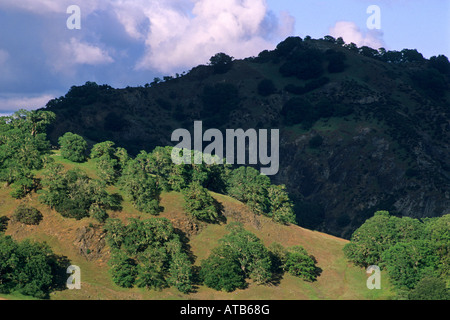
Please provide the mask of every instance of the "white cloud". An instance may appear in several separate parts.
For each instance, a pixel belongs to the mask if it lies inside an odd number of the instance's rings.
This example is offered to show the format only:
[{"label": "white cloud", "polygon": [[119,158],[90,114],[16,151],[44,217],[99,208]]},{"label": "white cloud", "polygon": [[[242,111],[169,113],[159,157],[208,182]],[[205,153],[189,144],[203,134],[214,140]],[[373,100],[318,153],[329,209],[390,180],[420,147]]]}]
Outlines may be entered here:
[{"label": "white cloud", "polygon": [[[278,40],[292,33],[294,25],[294,18],[286,13],[281,14],[281,18],[275,17],[269,10],[265,0],[226,0],[154,1],[125,0],[116,4],[115,9],[119,20],[132,38],[145,40],[146,52],[137,64],[137,69],[157,69],[163,72],[170,72],[204,63],[215,53],[224,52],[237,58],[241,58],[257,54],[262,50],[272,48]],[[146,23],[150,24],[148,28],[141,27]],[[266,28],[270,25],[271,29]]]},{"label": "white cloud", "polygon": [[[0,8],[12,9],[31,12],[44,15],[57,13],[66,16],[67,7],[76,3],[81,9],[82,26],[87,25],[83,22],[89,14],[93,20],[96,16],[95,12],[105,11],[114,13],[116,19],[123,27],[129,37],[144,45],[145,51],[135,65],[137,70],[155,69],[161,72],[174,72],[200,64],[207,63],[209,58],[216,53],[224,52],[238,58],[242,58],[258,54],[262,50],[274,48],[277,43],[293,33],[295,19],[285,11],[279,17],[269,10],[266,0],[108,0],[58,0],[0,0]],[[83,27],[77,39],[63,40],[64,44],[58,46],[51,44],[48,48],[47,55],[55,70],[74,75],[74,71],[67,71],[67,66],[80,65],[95,65],[114,62],[110,54],[97,43],[87,43],[86,39],[96,38],[95,31]],[[60,39],[55,43],[62,43]]]},{"label": "white cloud", "polygon": [[114,62],[114,59],[110,56],[108,52],[95,45],[83,42],[75,38],[72,38],[67,42],[60,43],[58,49],[50,59],[50,63],[56,72],[68,72],[73,66],[80,65],[101,65]]},{"label": "white cloud", "polygon": [[47,103],[47,102],[56,97],[49,94],[43,94],[45,95],[26,97],[11,96],[7,97],[0,97],[0,114],[6,115],[21,109],[32,110],[44,107]]},{"label": "white cloud", "polygon": [[382,32],[379,30],[369,30],[364,34],[359,27],[354,22],[346,21],[338,21],[329,31],[331,36],[336,37],[342,37],[347,44],[352,42],[359,46],[367,46],[372,48],[377,49],[384,47],[384,42],[382,39]]},{"label": "white cloud", "polygon": [[107,7],[108,1],[106,0],[56,0],[19,0],[21,1],[13,0],[0,0],[0,8],[21,10],[30,12],[38,14],[57,13],[61,13],[66,14],[67,8],[71,5],[78,5],[82,9],[82,13],[89,14],[99,9]]},{"label": "white cloud", "polygon": [[94,45],[84,43],[72,37],[69,44],[63,44],[63,50],[73,59],[71,59],[74,64],[79,64],[96,65],[101,64],[110,63],[114,61],[107,52]]}]

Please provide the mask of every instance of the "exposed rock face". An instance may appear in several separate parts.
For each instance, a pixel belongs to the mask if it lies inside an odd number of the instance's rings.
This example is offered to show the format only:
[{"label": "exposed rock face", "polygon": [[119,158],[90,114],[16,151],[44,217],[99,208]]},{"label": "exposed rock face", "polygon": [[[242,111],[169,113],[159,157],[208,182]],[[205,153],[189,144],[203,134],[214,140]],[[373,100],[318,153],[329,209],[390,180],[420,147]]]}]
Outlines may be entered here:
[{"label": "exposed rock face", "polygon": [[106,233],[101,226],[97,225],[95,226],[83,227],[77,230],[76,237],[74,243],[75,247],[79,249],[79,254],[85,257],[88,261],[97,260],[102,260],[109,254],[105,239]]},{"label": "exposed rock face", "polygon": [[202,225],[192,219],[186,218],[179,218],[181,219],[176,219],[171,221],[175,229],[179,229],[180,230],[188,237],[190,237],[197,234],[201,231]]},{"label": "exposed rock face", "polygon": [[417,147],[417,157],[412,166],[418,169],[411,171],[399,157],[391,142],[374,130],[367,127],[353,131],[347,139],[328,137],[324,139],[324,144],[315,150],[308,149],[307,140],[298,140],[284,145],[282,154],[289,155],[282,158],[281,171],[277,181],[281,183],[286,183],[292,195],[300,202],[312,203],[320,206],[320,217],[315,219],[309,215],[317,214],[317,210],[307,208],[299,213],[305,223],[310,227],[348,238],[353,231],[377,210],[389,210],[393,213],[417,218],[438,216],[450,213],[449,180],[442,176],[442,180],[436,179],[440,168],[428,160],[431,156],[424,150]]}]

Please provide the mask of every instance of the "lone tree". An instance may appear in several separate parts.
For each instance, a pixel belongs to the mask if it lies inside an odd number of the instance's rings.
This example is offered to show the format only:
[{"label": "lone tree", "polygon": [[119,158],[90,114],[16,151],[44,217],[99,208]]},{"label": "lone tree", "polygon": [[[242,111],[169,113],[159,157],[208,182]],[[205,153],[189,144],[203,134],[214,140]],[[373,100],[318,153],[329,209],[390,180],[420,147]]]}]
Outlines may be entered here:
[{"label": "lone tree", "polygon": [[208,222],[215,222],[218,218],[218,212],[214,202],[214,198],[210,195],[207,189],[201,186],[199,182],[193,181],[184,191],[184,198],[185,202],[184,207],[185,211],[196,219]]},{"label": "lone tree", "polygon": [[296,224],[295,215],[293,209],[293,204],[288,195],[285,185],[273,185],[268,188],[268,196],[270,204],[270,215],[276,222],[288,225],[289,224]]},{"label": "lone tree", "polygon": [[61,150],[61,156],[64,158],[74,162],[84,162],[86,159],[87,142],[84,139],[84,138],[76,134],[68,132],[61,136],[58,140]]},{"label": "lone tree", "polygon": [[297,245],[290,248],[289,249],[286,256],[286,260],[284,264],[284,269],[289,273],[294,276],[298,277],[306,281],[310,282],[314,282],[321,273],[321,269],[316,266],[316,261],[314,257],[308,254],[306,250],[300,245]]},{"label": "lone tree", "polygon": [[222,74],[227,72],[231,69],[233,60],[233,57],[230,56],[224,53],[217,53],[217,54],[210,58],[210,64],[213,68],[214,69],[214,73],[218,74]]}]

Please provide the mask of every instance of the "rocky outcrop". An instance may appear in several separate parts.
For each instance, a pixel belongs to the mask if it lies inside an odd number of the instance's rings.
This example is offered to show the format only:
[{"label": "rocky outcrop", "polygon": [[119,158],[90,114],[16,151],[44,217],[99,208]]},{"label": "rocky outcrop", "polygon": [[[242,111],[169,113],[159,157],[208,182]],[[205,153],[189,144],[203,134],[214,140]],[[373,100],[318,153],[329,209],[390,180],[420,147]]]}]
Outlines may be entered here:
[{"label": "rocky outcrop", "polygon": [[106,245],[106,238],[105,240],[106,233],[100,225],[94,225],[96,226],[82,227],[77,230],[75,239],[74,244],[78,251],[78,253],[90,261],[97,260],[103,260],[109,253],[108,248]]}]

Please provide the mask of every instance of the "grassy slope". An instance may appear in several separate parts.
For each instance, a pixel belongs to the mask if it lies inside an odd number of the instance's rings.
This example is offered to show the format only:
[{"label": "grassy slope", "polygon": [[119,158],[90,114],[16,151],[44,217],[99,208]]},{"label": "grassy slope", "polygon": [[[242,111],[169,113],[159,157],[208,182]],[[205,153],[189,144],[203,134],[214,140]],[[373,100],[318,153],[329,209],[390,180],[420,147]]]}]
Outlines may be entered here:
[{"label": "grassy slope", "polygon": [[[367,290],[366,285],[367,277],[364,270],[353,266],[344,259],[342,248],[348,241],[325,234],[308,230],[295,225],[287,226],[278,225],[265,217],[256,217],[248,212],[243,204],[224,195],[212,194],[225,208],[227,215],[227,222],[221,225],[204,225],[199,233],[191,237],[189,244],[193,253],[196,257],[196,266],[207,256],[226,232],[224,224],[237,220],[243,222],[246,228],[261,238],[266,245],[276,241],[286,246],[301,245],[318,260],[318,265],[323,271],[317,282],[308,283],[286,274],[277,285],[263,286],[250,283],[248,288],[230,293],[220,292],[204,287],[199,287],[195,293],[184,295],[171,288],[160,291],[151,291],[144,289],[123,289],[113,284],[108,270],[107,257],[93,261],[89,261],[79,253],[74,244],[77,230],[82,227],[87,227],[91,224],[97,224],[92,218],[78,221],[61,217],[61,215],[38,202],[36,195],[26,200],[41,211],[45,217],[39,226],[28,226],[18,223],[10,222],[7,234],[18,240],[29,238],[40,241],[46,241],[56,253],[67,256],[74,265],[81,267],[82,290],[66,290],[52,293],[51,299],[188,299],[264,299],[272,300],[315,299],[388,299],[392,294],[386,278],[382,273],[382,290]],[[162,205],[166,210],[160,215],[173,221],[185,219],[182,209],[183,198],[179,193],[164,193],[162,197]],[[11,198],[7,188],[0,188],[0,215],[10,216],[19,202]],[[121,218],[136,217],[149,218],[134,209],[129,202],[125,201],[122,212],[110,214],[111,216]],[[92,162],[79,165],[61,159],[58,155],[54,155],[55,160],[64,164],[67,169],[78,166],[93,176],[96,172]],[[28,299],[20,294],[0,295],[0,297],[10,299]]]}]

